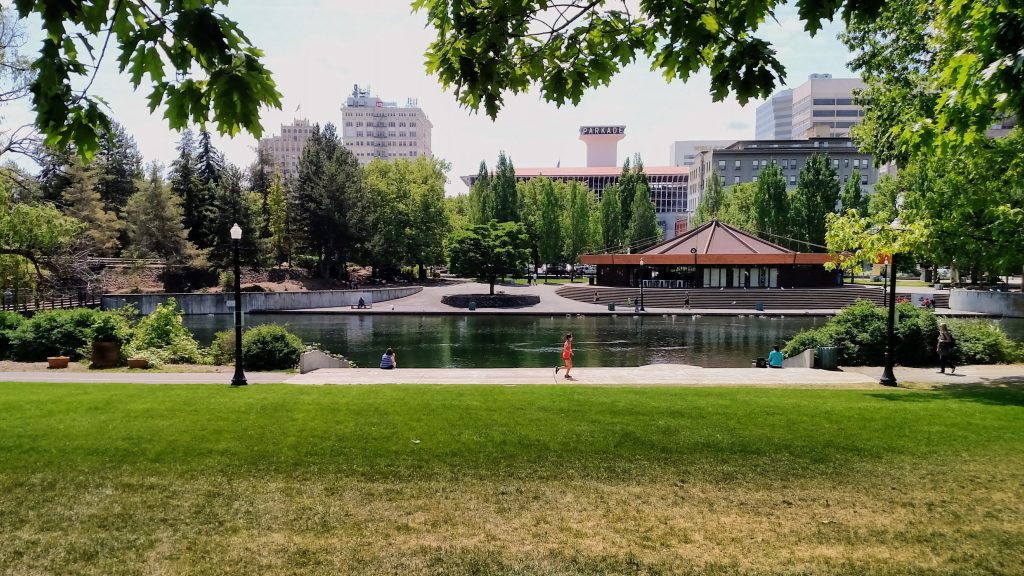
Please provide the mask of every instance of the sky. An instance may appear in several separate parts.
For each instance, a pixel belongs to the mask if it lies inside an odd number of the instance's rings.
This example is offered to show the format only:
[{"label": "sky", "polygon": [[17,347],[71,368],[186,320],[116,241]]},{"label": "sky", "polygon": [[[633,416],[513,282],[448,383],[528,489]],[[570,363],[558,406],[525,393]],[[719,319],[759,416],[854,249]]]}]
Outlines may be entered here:
[{"label": "sky", "polygon": [[[238,22],[254,45],[261,48],[283,98],[281,110],[264,110],[261,116],[266,135],[279,134],[281,124],[290,124],[294,118],[305,118],[314,123],[341,122],[340,108],[356,83],[386,100],[404,104],[407,98],[416,98],[433,124],[432,141],[433,154],[450,162],[448,194],[466,193],[459,176],[475,174],[482,159],[493,169],[499,151],[504,151],[518,167],[585,166],[585,145],[577,139],[579,125],[626,125],[626,138],[618,144],[619,163],[638,152],[648,166],[669,165],[669,147],[673,141],[700,139],[748,139],[754,137],[756,100],[742,107],[733,98],[715,104],[709,94],[709,77],[705,72],[687,81],[666,82],[660,72],[650,70],[650,63],[642,61],[625,68],[608,86],[588,91],[578,105],[558,107],[541,99],[538,91],[506,97],[505,106],[496,120],[460,107],[453,94],[444,91],[436,79],[425,72],[423,55],[434,36],[423,13],[411,13],[409,0],[235,0],[222,12]],[[787,6],[757,32],[759,37],[772,43],[787,71],[787,87],[799,85],[812,73],[830,73],[837,77],[852,75],[846,67],[850,54],[836,38],[841,26],[832,23],[812,38],[804,32],[793,8]],[[108,100],[111,115],[133,135],[146,161],[172,162],[180,135],[168,128],[160,110],[151,114],[146,103],[147,86],[135,92],[109,52],[91,92]],[[232,138],[218,137],[213,141],[231,163],[245,167],[254,161],[256,140],[246,133]],[[10,105],[2,111],[4,125],[32,121],[28,101]],[[26,53],[37,51],[38,27],[28,23]]]}]

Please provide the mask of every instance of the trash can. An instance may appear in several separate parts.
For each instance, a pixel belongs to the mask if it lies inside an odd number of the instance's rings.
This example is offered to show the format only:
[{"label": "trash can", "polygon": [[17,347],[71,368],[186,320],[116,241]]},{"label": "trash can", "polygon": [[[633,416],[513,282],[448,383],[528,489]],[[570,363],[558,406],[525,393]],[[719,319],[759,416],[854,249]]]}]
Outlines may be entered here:
[{"label": "trash can", "polygon": [[764,306],[763,302],[756,302],[755,305],[755,310],[758,311],[764,311]]},{"label": "trash can", "polygon": [[615,304],[614,302],[611,302],[607,304],[608,311],[615,311]]},{"label": "trash can", "polygon": [[829,346],[830,347],[819,347],[817,350],[820,368],[826,370],[838,370],[838,357],[837,348]]},{"label": "trash can", "polygon": [[468,307],[469,310],[471,311],[475,311],[476,309],[476,302],[474,301],[470,301]]}]

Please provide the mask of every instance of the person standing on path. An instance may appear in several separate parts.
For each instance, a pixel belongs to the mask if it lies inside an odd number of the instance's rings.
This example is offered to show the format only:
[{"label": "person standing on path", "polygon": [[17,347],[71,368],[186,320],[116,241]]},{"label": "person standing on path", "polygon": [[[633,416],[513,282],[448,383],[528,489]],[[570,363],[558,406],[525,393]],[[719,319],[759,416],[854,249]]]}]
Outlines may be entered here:
[{"label": "person standing on path", "polygon": [[948,364],[951,370],[951,374],[955,373],[956,367],[952,360],[955,347],[955,340],[946,323],[940,323],[939,328],[938,340],[936,350],[939,357],[940,373],[945,373],[945,369]]},{"label": "person standing on path", "polygon": [[690,307],[690,299],[688,291],[685,291],[683,295],[683,304],[685,309],[689,309]]},{"label": "person standing on path", "polygon": [[572,379],[570,373],[570,372],[573,367],[573,356],[572,341],[573,337],[571,333],[567,333],[565,336],[562,354],[564,365],[555,367],[556,376],[561,369],[565,369],[564,379]]}]

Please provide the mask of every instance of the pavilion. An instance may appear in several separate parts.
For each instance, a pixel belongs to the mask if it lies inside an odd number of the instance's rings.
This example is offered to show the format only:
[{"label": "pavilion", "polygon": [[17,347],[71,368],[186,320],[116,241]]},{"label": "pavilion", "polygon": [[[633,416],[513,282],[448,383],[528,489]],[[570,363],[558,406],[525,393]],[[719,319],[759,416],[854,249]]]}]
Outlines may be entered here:
[{"label": "pavilion", "polygon": [[826,253],[799,253],[769,242],[715,220],[644,251],[630,254],[594,254],[581,256],[581,263],[597,265],[596,284],[603,286],[640,286],[655,288],[785,288],[842,286],[843,272],[826,270],[823,265],[833,257]]}]

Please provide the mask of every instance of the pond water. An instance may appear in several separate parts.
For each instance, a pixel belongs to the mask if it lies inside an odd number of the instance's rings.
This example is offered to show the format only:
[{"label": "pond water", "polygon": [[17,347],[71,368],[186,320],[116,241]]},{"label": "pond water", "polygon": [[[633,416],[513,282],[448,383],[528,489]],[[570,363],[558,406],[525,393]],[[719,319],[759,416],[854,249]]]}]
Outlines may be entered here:
[{"label": "pond water", "polygon": [[[766,355],[772,344],[781,343],[802,329],[823,324],[826,319],[802,317],[777,319],[744,317],[635,317],[500,316],[310,315],[254,315],[246,318],[248,325],[271,323],[285,324],[306,342],[316,342],[326,349],[344,355],[362,367],[376,366],[384,349],[394,347],[401,367],[548,367],[559,363],[564,332],[573,332],[576,364],[589,366],[633,366],[655,363],[681,363],[712,367],[748,367],[752,358]],[[233,320],[229,315],[188,316],[185,323],[204,345],[208,345],[216,331],[231,328]]]},{"label": "pond water", "polygon": [[[317,343],[326,349],[346,356],[362,367],[375,367],[386,347],[395,348],[400,367],[454,367],[477,368],[508,367],[548,367],[559,363],[563,333],[573,332],[576,364],[582,366],[634,366],[657,363],[678,363],[712,367],[746,367],[756,356],[765,356],[774,343],[782,344],[800,330],[825,324],[825,317],[791,317],[779,318],[690,316],[634,318],[630,315],[589,317],[492,315],[464,316],[354,315],[247,315],[246,324],[282,323],[308,343]],[[233,327],[231,315],[185,316],[185,324],[205,346],[211,342],[215,332]],[[1014,339],[1024,339],[1024,320],[997,321]]]}]

